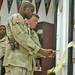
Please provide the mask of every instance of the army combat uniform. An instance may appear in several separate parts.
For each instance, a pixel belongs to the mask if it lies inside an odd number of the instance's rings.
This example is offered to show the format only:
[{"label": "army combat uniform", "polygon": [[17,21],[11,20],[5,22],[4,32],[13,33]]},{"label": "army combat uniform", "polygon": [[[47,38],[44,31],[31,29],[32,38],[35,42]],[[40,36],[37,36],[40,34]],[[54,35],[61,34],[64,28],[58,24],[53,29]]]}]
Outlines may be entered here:
[{"label": "army combat uniform", "polygon": [[8,38],[7,37],[5,34],[4,38],[0,39],[0,60],[2,56],[3,57],[5,54],[6,47]]},{"label": "army combat uniform", "polygon": [[[7,40],[8,40],[7,36],[5,35],[2,39],[0,39],[0,68],[2,68],[3,65],[3,59],[5,54],[6,46],[7,46]],[[0,71],[1,72],[1,71]],[[3,71],[2,72],[3,72]],[[1,73],[0,73],[1,74]]]},{"label": "army combat uniform", "polygon": [[14,37],[15,39],[19,44],[19,49],[12,50],[10,45],[9,40],[6,48],[6,49],[4,61],[3,65],[4,65],[6,69],[6,74],[4,75],[33,75],[33,73],[35,62],[35,56],[40,48],[41,48],[38,38],[36,36],[38,35],[34,32],[36,31],[30,30],[30,26],[25,23],[25,21],[22,16],[18,13],[16,14],[12,15],[14,16],[9,17],[8,21],[7,19],[6,28],[7,36],[10,38]]}]

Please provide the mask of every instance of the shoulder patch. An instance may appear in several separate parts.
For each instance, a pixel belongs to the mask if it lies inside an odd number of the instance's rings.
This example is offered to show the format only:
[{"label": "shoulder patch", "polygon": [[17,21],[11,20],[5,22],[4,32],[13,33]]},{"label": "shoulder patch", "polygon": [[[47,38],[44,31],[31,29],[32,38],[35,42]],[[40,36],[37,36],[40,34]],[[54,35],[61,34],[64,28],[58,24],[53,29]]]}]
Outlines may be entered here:
[{"label": "shoulder patch", "polygon": [[13,16],[13,24],[20,23],[22,21],[17,17],[19,16],[15,16],[14,18]]}]

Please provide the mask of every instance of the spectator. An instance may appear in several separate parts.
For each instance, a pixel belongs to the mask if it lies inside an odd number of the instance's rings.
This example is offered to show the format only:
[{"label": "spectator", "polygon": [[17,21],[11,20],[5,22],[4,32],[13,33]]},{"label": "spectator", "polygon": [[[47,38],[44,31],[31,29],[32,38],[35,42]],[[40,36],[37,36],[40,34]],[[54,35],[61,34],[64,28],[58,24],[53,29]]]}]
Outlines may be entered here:
[{"label": "spectator", "polygon": [[0,25],[0,63],[1,71],[1,75],[4,75],[5,71],[5,68],[3,66],[3,61],[5,53],[7,43],[7,39],[8,39],[6,35],[6,27],[4,25]]}]

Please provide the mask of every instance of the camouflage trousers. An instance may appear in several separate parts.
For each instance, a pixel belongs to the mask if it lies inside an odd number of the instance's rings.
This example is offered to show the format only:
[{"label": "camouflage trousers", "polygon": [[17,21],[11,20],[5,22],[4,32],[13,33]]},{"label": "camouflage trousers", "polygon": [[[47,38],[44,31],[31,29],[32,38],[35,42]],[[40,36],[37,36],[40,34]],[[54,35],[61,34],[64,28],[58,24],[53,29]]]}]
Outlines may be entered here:
[{"label": "camouflage trousers", "polygon": [[26,68],[20,67],[8,66],[9,67],[5,67],[6,72],[5,75],[33,75],[33,71],[28,71]]},{"label": "camouflage trousers", "polygon": [[0,75],[1,75],[1,70],[2,64],[2,60],[0,60]]}]

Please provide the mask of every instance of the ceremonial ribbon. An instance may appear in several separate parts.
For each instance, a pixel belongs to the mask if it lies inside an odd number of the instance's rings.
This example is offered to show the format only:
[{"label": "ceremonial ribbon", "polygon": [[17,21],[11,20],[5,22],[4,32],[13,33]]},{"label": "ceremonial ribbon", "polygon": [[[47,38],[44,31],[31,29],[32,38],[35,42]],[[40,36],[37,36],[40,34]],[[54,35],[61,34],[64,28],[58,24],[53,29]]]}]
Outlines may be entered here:
[{"label": "ceremonial ribbon", "polygon": [[59,70],[61,69],[66,55],[67,49],[73,46],[74,46],[74,42],[72,40],[68,45],[63,54],[61,59],[59,63],[56,67],[54,67],[51,69],[47,70],[47,74],[59,72],[57,71],[61,71]]}]

